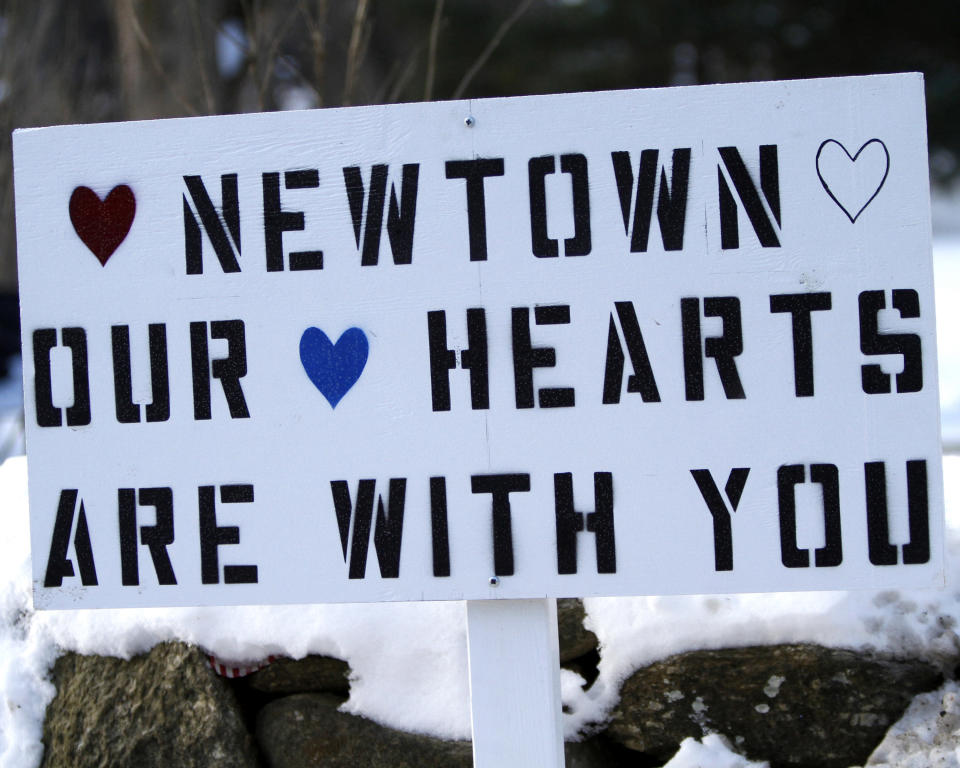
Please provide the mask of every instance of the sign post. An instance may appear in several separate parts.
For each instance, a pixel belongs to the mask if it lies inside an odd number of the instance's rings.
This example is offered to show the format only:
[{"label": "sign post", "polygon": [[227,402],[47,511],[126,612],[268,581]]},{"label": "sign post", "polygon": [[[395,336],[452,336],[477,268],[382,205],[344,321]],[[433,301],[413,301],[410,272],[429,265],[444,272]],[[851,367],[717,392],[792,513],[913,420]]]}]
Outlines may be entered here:
[{"label": "sign post", "polygon": [[551,598],[493,601],[467,601],[469,661],[474,764],[475,768],[495,768],[499,766],[543,766],[547,768],[564,768],[564,758],[556,600]]},{"label": "sign post", "polygon": [[[37,609],[424,600],[468,600],[472,700],[478,764],[510,765],[505,755],[537,753],[514,764],[562,765],[553,597],[936,586],[943,583],[943,512],[928,185],[922,76],[899,75],[384,106],[21,130],[13,135],[35,603]],[[514,689],[494,691],[493,670]]]}]

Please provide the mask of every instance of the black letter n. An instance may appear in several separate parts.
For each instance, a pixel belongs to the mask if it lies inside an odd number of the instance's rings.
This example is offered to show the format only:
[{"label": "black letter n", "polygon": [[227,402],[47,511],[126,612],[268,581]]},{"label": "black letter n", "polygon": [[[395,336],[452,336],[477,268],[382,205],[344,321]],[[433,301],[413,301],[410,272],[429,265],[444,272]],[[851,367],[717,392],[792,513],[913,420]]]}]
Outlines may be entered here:
[{"label": "black letter n", "polygon": [[[780,247],[777,231],[781,225],[777,145],[761,145],[759,151],[760,192],[756,187],[736,147],[723,147],[717,148],[724,165],[718,165],[718,186],[722,250],[739,248],[738,205],[722,172],[725,167],[735,191],[760,242],[763,247]],[[771,221],[761,199],[761,192],[777,225]]]},{"label": "black letter n", "polygon": [[219,213],[214,206],[200,176],[183,176],[194,207],[189,202],[186,195],[183,196],[184,236],[187,274],[203,274],[201,224],[225,273],[240,272],[240,266],[237,259],[241,251],[237,174],[223,174],[221,178],[222,207]]}]

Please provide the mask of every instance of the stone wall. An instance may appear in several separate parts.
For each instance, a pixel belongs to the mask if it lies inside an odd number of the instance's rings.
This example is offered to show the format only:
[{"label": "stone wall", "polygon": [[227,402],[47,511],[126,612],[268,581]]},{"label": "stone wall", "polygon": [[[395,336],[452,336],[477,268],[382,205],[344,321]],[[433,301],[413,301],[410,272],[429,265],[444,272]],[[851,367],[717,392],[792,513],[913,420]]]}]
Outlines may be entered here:
[{"label": "stone wall", "polygon": [[[58,693],[46,713],[44,768],[145,768],[177,766],[257,768],[445,768],[472,765],[470,744],[391,730],[366,719],[337,711],[349,694],[349,666],[342,660],[313,656],[300,660],[280,659],[246,678],[228,679],[215,674],[202,650],[171,641],[129,661],[68,653],[57,660],[53,674]],[[604,729],[581,742],[566,744],[567,768],[659,766],[671,757],[683,739],[718,732],[728,737],[734,749],[754,759],[771,761],[771,767],[838,768],[863,764],[916,694],[937,688],[943,679],[939,670],[922,661],[894,659],[808,645],[783,645],[691,652],[668,658],[636,671],[622,686],[620,700]],[[583,605],[573,600],[560,602],[561,663],[593,683],[599,656],[594,636],[583,628]]]}]

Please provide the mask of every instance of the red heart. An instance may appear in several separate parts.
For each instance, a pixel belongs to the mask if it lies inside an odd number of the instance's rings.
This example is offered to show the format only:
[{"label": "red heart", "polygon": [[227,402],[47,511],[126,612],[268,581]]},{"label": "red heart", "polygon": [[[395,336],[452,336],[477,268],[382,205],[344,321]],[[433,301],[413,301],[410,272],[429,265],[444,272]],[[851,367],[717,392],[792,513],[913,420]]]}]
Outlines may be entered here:
[{"label": "red heart", "polygon": [[128,234],[136,212],[136,201],[132,189],[126,185],[118,185],[112,189],[102,202],[96,193],[86,186],[78,186],[72,193],[69,204],[70,219],[77,234],[103,266]]}]

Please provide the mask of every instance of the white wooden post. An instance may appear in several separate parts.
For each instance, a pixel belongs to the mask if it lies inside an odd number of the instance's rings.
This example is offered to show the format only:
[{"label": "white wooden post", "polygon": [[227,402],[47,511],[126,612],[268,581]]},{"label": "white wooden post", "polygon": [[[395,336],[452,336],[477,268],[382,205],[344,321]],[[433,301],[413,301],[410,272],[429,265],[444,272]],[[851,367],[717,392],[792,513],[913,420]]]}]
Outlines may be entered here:
[{"label": "white wooden post", "polygon": [[564,768],[564,760],[556,599],[481,600],[467,601],[468,643],[474,768]]}]

